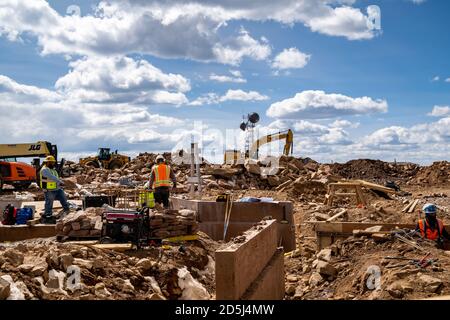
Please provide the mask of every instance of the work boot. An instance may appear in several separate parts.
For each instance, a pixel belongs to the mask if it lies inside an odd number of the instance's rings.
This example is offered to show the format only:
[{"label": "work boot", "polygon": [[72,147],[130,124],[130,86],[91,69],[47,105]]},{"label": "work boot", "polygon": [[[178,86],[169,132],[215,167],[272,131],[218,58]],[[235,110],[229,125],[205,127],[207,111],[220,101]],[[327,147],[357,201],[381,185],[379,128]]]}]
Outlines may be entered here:
[{"label": "work boot", "polygon": [[56,224],[56,218],[53,216],[42,216],[40,220],[41,223],[44,224]]},{"label": "work boot", "polygon": [[56,214],[56,218],[57,220],[62,219],[67,216],[70,212],[70,209],[68,209],[63,211],[59,213],[58,214],[57,216]]}]

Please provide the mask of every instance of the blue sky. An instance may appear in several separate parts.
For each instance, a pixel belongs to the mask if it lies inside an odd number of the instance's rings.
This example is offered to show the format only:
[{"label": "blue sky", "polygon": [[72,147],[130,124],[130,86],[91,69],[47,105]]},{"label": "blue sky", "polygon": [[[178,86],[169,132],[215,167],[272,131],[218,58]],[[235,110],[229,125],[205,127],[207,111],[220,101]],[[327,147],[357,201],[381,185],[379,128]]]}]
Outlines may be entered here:
[{"label": "blue sky", "polygon": [[[0,82],[1,142],[28,142],[45,139],[57,144],[63,155],[72,159],[93,152],[100,146],[109,146],[133,155],[142,151],[161,151],[179,147],[181,141],[189,141],[192,133],[198,134],[201,121],[203,150],[242,147],[243,133],[236,132],[238,146],[220,145],[218,135],[228,129],[237,129],[244,113],[257,112],[261,115],[258,135],[289,128],[294,130],[295,154],[323,161],[345,161],[355,158],[370,158],[425,163],[450,158],[450,61],[448,57],[450,46],[446,33],[450,26],[447,14],[450,10],[450,2],[441,0],[386,0],[260,1],[257,5],[211,0],[188,4],[182,1],[106,1],[101,4],[97,1],[5,1],[0,4]],[[381,13],[381,30],[369,29],[367,8],[377,4]],[[67,14],[67,7],[79,5],[81,16]],[[281,149],[277,144],[272,151],[276,153]]]}]

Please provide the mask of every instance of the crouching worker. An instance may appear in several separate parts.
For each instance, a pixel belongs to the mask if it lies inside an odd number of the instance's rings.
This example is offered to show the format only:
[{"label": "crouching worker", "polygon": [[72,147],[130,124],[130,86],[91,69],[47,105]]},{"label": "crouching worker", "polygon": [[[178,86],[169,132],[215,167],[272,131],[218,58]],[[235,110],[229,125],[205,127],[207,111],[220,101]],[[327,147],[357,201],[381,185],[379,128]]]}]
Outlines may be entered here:
[{"label": "crouching worker", "polygon": [[436,241],[439,248],[444,248],[444,239],[450,240],[450,236],[444,227],[443,220],[436,218],[437,211],[437,207],[433,204],[429,203],[425,204],[422,210],[425,215],[425,219],[419,220],[416,227],[416,231],[420,232],[423,239],[427,239]]},{"label": "crouching worker", "polygon": [[165,208],[169,208],[169,203],[170,191],[171,181],[173,184],[173,188],[176,188],[176,178],[174,173],[170,166],[165,163],[165,158],[161,155],[156,156],[156,164],[153,166],[150,177],[150,188],[153,188],[155,201],[156,203],[163,204]]},{"label": "crouching worker", "polygon": [[69,205],[67,199],[63,190],[61,187],[64,183],[59,177],[58,173],[55,169],[56,159],[52,156],[47,156],[45,160],[44,159],[44,164],[40,171],[40,188],[44,191],[45,201],[45,210],[44,214],[41,219],[41,223],[48,224],[52,224],[56,223],[56,217],[53,216],[53,204],[54,200],[59,200],[63,208],[63,215],[69,213]]}]

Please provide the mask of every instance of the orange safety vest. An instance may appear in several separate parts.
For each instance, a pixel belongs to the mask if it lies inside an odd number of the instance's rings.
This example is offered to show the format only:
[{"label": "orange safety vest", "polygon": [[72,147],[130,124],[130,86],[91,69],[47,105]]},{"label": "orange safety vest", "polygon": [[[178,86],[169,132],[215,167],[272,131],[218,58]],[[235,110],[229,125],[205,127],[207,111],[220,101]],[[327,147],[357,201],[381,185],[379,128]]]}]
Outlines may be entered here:
[{"label": "orange safety vest", "polygon": [[160,164],[153,167],[153,171],[155,179],[154,180],[153,188],[163,187],[167,187],[171,186],[170,175],[170,170],[171,170],[169,166],[165,164]]},{"label": "orange safety vest", "polygon": [[437,240],[442,235],[443,229],[444,228],[442,220],[438,219],[437,220],[438,228],[436,229],[431,229],[426,219],[421,219],[423,220],[419,220],[419,227],[421,234],[422,237],[428,239],[433,240]]}]

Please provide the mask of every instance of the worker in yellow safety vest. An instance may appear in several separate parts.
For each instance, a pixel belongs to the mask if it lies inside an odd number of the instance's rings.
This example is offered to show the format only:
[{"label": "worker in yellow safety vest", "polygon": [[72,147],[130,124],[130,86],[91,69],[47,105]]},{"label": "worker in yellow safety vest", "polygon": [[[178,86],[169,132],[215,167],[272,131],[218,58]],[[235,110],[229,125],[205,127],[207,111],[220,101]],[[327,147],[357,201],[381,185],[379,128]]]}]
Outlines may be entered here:
[{"label": "worker in yellow safety vest", "polygon": [[69,206],[64,190],[60,187],[65,184],[59,177],[58,173],[55,169],[56,159],[52,156],[47,156],[44,161],[43,166],[40,171],[40,188],[44,191],[45,201],[45,207],[44,214],[41,219],[41,223],[48,224],[52,224],[56,223],[56,218],[53,214],[53,203],[55,199],[59,200],[64,210],[63,213],[65,216],[69,211]]},{"label": "worker in yellow safety vest", "polygon": [[163,204],[165,208],[169,208],[169,204],[170,188],[172,182],[173,184],[173,188],[176,188],[176,178],[174,173],[170,166],[165,163],[165,158],[161,155],[156,156],[156,165],[153,166],[150,177],[150,182],[149,186],[154,190],[154,194],[155,202],[158,203]]}]

